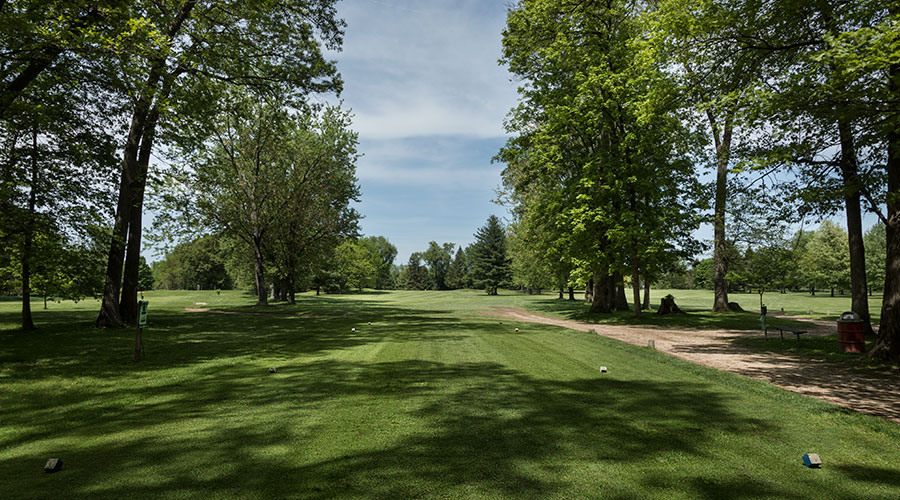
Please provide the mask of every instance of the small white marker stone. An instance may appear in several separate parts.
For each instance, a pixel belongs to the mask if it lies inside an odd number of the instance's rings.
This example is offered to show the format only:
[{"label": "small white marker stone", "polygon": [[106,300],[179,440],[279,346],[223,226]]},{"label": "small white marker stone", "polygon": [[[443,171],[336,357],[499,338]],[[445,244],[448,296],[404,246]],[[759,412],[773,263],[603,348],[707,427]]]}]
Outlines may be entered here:
[{"label": "small white marker stone", "polygon": [[44,466],[44,470],[49,473],[51,472],[55,472],[60,470],[62,466],[62,460],[55,458],[51,458],[47,460]]},{"label": "small white marker stone", "polygon": [[352,328],[352,332],[356,332],[356,328],[354,328],[356,327]]},{"label": "small white marker stone", "polygon": [[371,326],[371,322],[368,322],[368,326]]},{"label": "small white marker stone", "polygon": [[276,371],[277,371],[275,367],[270,367],[269,369],[269,373],[276,373]]},{"label": "small white marker stone", "polygon": [[648,342],[648,347],[655,350],[655,341],[654,339],[650,339]]},{"label": "small white marker stone", "polygon": [[806,467],[813,468],[821,468],[822,462],[818,454],[812,453],[808,453],[803,455],[802,459],[803,463]]},{"label": "small white marker stone", "polygon": [[607,371],[607,367],[605,366],[600,366],[600,372],[602,373],[606,373]]},{"label": "small white marker stone", "polygon": [[515,328],[515,332],[518,333],[519,332],[519,328]]}]

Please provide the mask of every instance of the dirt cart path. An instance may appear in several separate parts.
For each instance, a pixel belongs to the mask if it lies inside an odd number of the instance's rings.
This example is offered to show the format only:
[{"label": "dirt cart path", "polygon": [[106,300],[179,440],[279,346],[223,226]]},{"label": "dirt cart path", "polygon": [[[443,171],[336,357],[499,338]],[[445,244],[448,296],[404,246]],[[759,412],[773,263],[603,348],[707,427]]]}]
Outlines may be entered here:
[{"label": "dirt cart path", "polygon": [[[687,330],[595,324],[545,317],[518,308],[493,306],[490,314],[517,321],[547,324],[583,331],[595,330],[599,335],[640,346],[647,346],[649,340],[654,340],[656,349],[684,360],[770,382],[785,389],[900,423],[900,372],[896,370],[884,373],[859,373],[809,358],[799,358],[769,353],[754,352],[726,340],[760,333],[756,332],[721,330]],[[826,335],[834,332],[833,322],[811,321],[815,326],[808,335]]]}]

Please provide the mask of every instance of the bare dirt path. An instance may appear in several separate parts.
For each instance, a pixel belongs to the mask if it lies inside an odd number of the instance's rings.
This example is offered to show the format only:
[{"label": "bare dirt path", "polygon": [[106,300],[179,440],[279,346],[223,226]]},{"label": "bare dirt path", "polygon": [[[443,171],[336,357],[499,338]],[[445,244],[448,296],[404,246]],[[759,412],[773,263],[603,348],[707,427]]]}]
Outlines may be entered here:
[{"label": "bare dirt path", "polygon": [[[883,372],[859,372],[813,359],[752,351],[726,340],[751,335],[759,335],[759,332],[723,330],[692,330],[595,324],[545,317],[518,308],[497,306],[490,314],[518,321],[548,324],[583,331],[593,330],[602,336],[641,346],[647,346],[650,339],[654,340],[656,349],[684,360],[766,381],[794,392],[814,397],[861,412],[885,418],[900,423],[900,370],[890,370]],[[826,335],[834,332],[834,322],[809,321],[817,326],[811,329],[809,335]]]}]

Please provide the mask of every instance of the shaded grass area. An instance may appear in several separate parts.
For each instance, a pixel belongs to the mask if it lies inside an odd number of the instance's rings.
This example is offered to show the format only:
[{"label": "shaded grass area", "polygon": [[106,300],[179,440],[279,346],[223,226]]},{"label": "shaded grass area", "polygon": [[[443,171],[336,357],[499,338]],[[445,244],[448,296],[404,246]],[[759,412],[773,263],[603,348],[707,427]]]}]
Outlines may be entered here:
[{"label": "shaded grass area", "polygon": [[[129,362],[133,330],[96,330],[89,326],[97,311],[86,303],[36,312],[37,333],[12,330],[17,316],[13,308],[0,304],[0,445],[0,491],[12,498],[86,497],[95,498],[769,498],[896,498],[900,493],[900,426],[790,393],[761,382],[686,363],[659,353],[592,335],[547,326],[493,321],[476,313],[487,306],[524,304],[517,295],[488,299],[478,294],[413,292],[327,297],[304,296],[301,304],[271,309],[281,313],[307,312],[330,317],[216,315],[182,311],[200,301],[215,309],[252,311],[252,298],[236,292],[151,293],[150,326],[145,333],[147,359],[137,366]],[[800,456],[817,451],[826,463],[821,471],[802,468]],[[40,468],[50,455],[65,460],[62,472],[46,475]]]},{"label": "shaded grass area", "polygon": [[[770,314],[774,313],[813,319],[836,320],[841,313],[851,309],[851,298],[848,294],[831,297],[828,292],[820,291],[814,296],[804,292],[790,292],[783,294],[776,292],[766,292],[763,296],[763,302],[767,307]],[[709,290],[652,290],[651,295],[654,308],[659,302],[660,298],[671,293],[680,307],[695,311],[709,310],[713,303],[713,292]],[[739,303],[744,309],[759,314],[759,295],[755,293],[729,293],[729,301]],[[869,308],[873,321],[877,323],[880,316],[882,299],[880,295],[869,296]]]},{"label": "shaded grass area", "polygon": [[[870,359],[864,353],[842,352],[837,335],[814,337],[802,335],[800,341],[792,334],[785,332],[785,337],[782,341],[777,331],[773,332],[770,328],[769,341],[762,337],[749,337],[737,338],[730,340],[736,344],[758,351],[809,358],[841,365],[841,369],[866,370],[900,377],[900,369],[897,365]],[[874,346],[875,338],[865,340],[867,353]]]},{"label": "shaded grass area", "polygon": [[[619,311],[611,313],[590,313],[585,305],[575,301],[542,300],[533,302],[532,311],[578,321],[601,324],[684,329],[718,329],[741,330],[760,330],[759,313],[745,312],[714,313],[704,310],[685,310],[685,314],[656,315],[654,311],[643,311],[640,317],[635,317],[633,311]],[[784,325],[802,327],[804,322],[788,318],[779,318],[779,322]]]}]

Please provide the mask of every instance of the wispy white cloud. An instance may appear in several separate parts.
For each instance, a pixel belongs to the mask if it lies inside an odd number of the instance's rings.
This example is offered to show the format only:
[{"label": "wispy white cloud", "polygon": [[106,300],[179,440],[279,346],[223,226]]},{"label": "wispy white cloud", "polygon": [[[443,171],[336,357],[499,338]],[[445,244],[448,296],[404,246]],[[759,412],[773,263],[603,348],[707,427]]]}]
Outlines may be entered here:
[{"label": "wispy white cloud", "polygon": [[399,248],[398,263],[405,263],[410,253],[426,249],[429,241],[450,242],[466,245],[491,213],[502,215],[506,210],[491,203],[500,180],[501,165],[491,164],[491,159],[505,140],[502,122],[516,100],[516,86],[507,72],[496,63],[501,54],[501,37],[508,0],[345,0],[338,4],[339,13],[348,23],[343,51],[335,55],[345,83],[342,99],[355,115],[353,128],[360,133],[360,151],[364,153],[356,168],[362,191],[361,202],[356,205],[365,218],[361,223],[364,234],[386,236]]},{"label": "wispy white cloud", "polygon": [[418,166],[405,167],[393,165],[368,164],[358,169],[357,175],[362,182],[374,182],[400,186],[455,188],[482,188],[495,186],[499,178],[499,170],[503,167],[491,168],[442,167],[432,166],[428,167]]},{"label": "wispy white cloud", "polygon": [[344,99],[357,115],[353,125],[363,138],[378,139],[439,135],[459,135],[482,138],[503,136],[502,120],[515,102],[515,87],[506,71],[497,64],[501,48],[501,32],[505,19],[505,0],[411,2],[399,0],[347,0],[338,8],[348,23],[343,52],[337,55],[345,83]]}]

